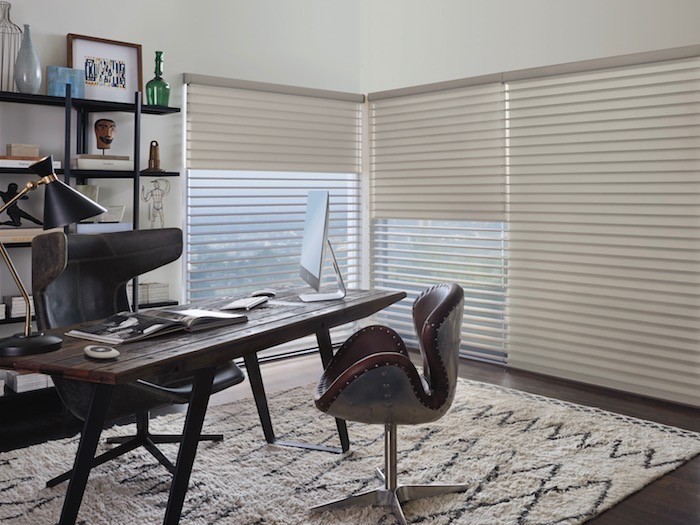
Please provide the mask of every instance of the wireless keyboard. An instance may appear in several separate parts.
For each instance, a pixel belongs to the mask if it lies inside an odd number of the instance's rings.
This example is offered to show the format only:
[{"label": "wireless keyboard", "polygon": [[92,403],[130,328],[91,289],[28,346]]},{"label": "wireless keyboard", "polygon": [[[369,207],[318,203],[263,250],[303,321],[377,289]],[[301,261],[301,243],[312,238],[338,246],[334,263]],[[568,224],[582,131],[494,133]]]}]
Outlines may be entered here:
[{"label": "wireless keyboard", "polygon": [[263,297],[251,297],[239,299],[232,301],[219,308],[222,310],[249,310],[255,307],[263,304],[268,301],[268,297],[261,296]]}]

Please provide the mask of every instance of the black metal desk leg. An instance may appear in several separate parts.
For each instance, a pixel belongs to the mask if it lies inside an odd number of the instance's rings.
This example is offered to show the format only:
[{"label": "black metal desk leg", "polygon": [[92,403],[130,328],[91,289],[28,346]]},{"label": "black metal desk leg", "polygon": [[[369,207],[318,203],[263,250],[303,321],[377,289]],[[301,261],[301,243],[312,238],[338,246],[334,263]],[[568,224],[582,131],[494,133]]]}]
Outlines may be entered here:
[{"label": "black metal desk leg", "polygon": [[[317,341],[319,346],[319,350],[324,370],[328,367],[333,357],[332,341],[328,328],[324,326],[316,332]],[[346,423],[343,419],[335,418],[341,444],[341,448],[343,452],[347,452],[350,447],[349,437]]]},{"label": "black metal desk leg", "polygon": [[266,441],[269,443],[275,443],[275,438],[264,388],[260,369],[257,354],[243,356],[246,369],[246,374],[250,383],[252,392],[254,398]]},{"label": "black metal desk leg", "polygon": [[172,482],[163,525],[178,525],[180,518],[184,500],[186,494],[199,440],[216,370],[215,368],[209,368],[196,372],[194,380],[193,389],[189,403],[184,428],[177,459],[175,475]]},{"label": "black metal desk leg", "polygon": [[104,384],[94,384],[88,415],[84,422],[79,445],[61,514],[59,525],[73,525],[77,517],[95,453],[103,427],[113,391],[113,386]]}]

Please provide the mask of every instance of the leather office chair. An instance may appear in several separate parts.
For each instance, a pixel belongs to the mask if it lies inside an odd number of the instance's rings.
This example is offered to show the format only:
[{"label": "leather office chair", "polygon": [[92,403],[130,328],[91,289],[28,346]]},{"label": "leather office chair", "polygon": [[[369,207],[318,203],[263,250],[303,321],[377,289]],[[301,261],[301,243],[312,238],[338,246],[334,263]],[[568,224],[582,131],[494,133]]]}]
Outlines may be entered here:
[{"label": "leather office chair", "polygon": [[458,373],[458,356],[464,297],[463,289],[455,284],[440,284],[425,291],[414,301],[413,318],[423,358],[423,372],[422,377],[409,358],[405,344],[396,332],[384,326],[370,326],[354,334],[343,344],[320,378],[315,397],[316,406],[322,411],[342,419],[372,424],[385,424],[385,470],[380,474],[385,487],[312,508],[316,512],[359,506],[390,506],[400,524],[407,524],[400,504],[410,500],[467,490],[467,485],[397,485],[396,455],[397,451],[396,430],[398,425],[422,424],[437,420],[445,414],[454,398]]},{"label": "leather office chair", "polygon": [[[76,324],[107,317],[121,311],[130,310],[125,284],[134,277],[178,259],[182,252],[182,231],[176,227],[157,230],[132,231],[91,235],[67,235],[57,232],[37,236],[32,243],[32,286],[37,322],[40,330]],[[179,443],[181,435],[153,435],[148,431],[149,411],[166,405],[188,403],[193,385],[192,376],[181,374],[140,379],[133,383],[115,386],[107,418],[111,422],[132,415],[136,416],[137,431],[135,436],[107,439],[111,443],[120,443],[117,447],[95,458],[92,468],[142,445],[173,474],[176,468],[156,447],[156,443]],[[61,399],[69,411],[81,420],[86,418],[92,390],[88,383],[52,377]],[[231,362],[217,369],[212,388],[213,393],[244,381],[244,374]],[[53,486],[69,478],[71,471],[48,481],[47,486]],[[223,435],[200,435],[203,440],[222,440]]]}]

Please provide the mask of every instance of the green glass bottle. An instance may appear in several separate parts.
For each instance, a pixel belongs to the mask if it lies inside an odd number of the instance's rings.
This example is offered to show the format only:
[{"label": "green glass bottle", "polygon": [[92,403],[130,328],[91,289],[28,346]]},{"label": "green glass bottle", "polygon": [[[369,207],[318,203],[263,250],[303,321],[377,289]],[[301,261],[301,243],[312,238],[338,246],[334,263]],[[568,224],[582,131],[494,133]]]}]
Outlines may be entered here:
[{"label": "green glass bottle", "polygon": [[162,79],[163,51],[155,51],[155,77],[146,84],[146,105],[168,106],[169,103],[170,85]]}]

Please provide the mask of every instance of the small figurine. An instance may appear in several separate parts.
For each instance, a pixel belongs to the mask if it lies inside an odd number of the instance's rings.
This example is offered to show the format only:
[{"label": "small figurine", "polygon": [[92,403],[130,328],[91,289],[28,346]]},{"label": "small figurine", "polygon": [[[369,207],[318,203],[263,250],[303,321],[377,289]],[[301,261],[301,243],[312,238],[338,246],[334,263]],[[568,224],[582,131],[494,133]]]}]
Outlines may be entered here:
[{"label": "small figurine", "polygon": [[116,125],[114,121],[109,119],[99,119],[95,121],[94,128],[96,139],[96,144],[97,148],[102,150],[103,155],[105,150],[110,148],[116,134]]},{"label": "small figurine", "polygon": [[144,171],[153,172],[164,172],[165,170],[161,169],[160,164],[159,145],[157,141],[154,140],[150,142],[148,168]]},{"label": "small figurine", "polygon": [[[5,210],[11,220],[9,221],[4,221],[0,224],[9,225],[16,227],[20,227],[22,218],[26,219],[38,225],[43,225],[43,223],[18,207],[16,201]],[[0,191],[0,196],[5,204],[18,195],[18,185],[15,183],[9,183],[6,192]],[[25,195],[18,200],[26,200],[29,198]]]},{"label": "small figurine", "polygon": [[[141,197],[144,202],[153,201],[149,206],[149,218],[151,225],[151,229],[153,229],[155,225],[156,217],[160,218],[160,227],[164,229],[164,221],[163,198],[170,193],[170,182],[166,179],[156,179],[151,181],[153,185],[153,189],[146,191],[143,185],[141,189]],[[164,189],[159,186],[162,181],[165,185]]]}]

